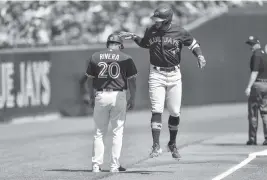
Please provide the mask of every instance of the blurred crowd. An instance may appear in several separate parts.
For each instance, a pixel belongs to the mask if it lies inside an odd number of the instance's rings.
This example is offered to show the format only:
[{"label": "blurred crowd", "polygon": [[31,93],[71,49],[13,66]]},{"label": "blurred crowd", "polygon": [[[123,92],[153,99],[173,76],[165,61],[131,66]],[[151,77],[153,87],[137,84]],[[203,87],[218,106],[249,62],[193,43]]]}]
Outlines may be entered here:
[{"label": "blurred crowd", "polygon": [[[105,42],[108,35],[113,32],[120,31],[127,31],[134,32],[139,35],[143,34],[144,28],[151,23],[150,18],[155,8],[163,2],[157,1],[128,1],[124,2],[120,1],[0,1],[0,48],[25,47],[48,46],[82,44],[89,44]],[[240,1],[168,1],[174,10],[174,22],[184,25],[203,15],[217,12],[221,9],[230,7],[243,6],[246,2]],[[261,3],[261,1],[256,2]]]}]

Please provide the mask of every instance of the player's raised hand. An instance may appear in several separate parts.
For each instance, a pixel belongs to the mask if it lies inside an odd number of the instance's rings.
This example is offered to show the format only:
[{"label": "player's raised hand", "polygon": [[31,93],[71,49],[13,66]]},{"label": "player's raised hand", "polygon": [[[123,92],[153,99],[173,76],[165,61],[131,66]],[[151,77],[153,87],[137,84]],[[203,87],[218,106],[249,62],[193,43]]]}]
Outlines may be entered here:
[{"label": "player's raised hand", "polygon": [[119,34],[119,36],[125,39],[125,40],[129,40],[134,39],[135,34],[130,32],[121,31]]},{"label": "player's raised hand", "polygon": [[200,55],[199,57],[198,55],[198,67],[202,69],[203,68],[206,66],[206,61],[204,57],[205,56]]}]

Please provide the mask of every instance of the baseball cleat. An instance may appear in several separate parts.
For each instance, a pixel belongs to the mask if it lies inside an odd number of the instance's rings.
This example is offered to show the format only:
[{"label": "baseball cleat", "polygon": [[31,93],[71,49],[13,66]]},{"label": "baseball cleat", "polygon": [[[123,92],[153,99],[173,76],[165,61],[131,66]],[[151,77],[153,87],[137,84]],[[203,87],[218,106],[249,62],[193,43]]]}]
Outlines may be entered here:
[{"label": "baseball cleat", "polygon": [[247,141],[246,145],[247,144],[248,145],[257,145],[256,141],[251,140]]},{"label": "baseball cleat", "polygon": [[96,173],[101,172],[101,168],[99,166],[95,164],[94,166],[93,164],[92,171],[92,172]]},{"label": "baseball cleat", "polygon": [[168,142],[167,148],[168,152],[171,152],[173,158],[177,160],[180,160],[181,156],[178,151],[177,146],[176,148],[176,144],[169,144]]},{"label": "baseball cleat", "polygon": [[267,139],[265,139],[265,142],[264,140],[263,144],[265,147],[267,144]]},{"label": "baseball cleat", "polygon": [[110,172],[114,172],[112,173],[117,172],[123,172],[127,170],[123,167],[121,166],[118,168],[114,169],[110,169]]},{"label": "baseball cleat", "polygon": [[162,152],[162,150],[158,144],[154,144],[152,147],[152,151],[149,156],[150,156],[150,158],[158,157]]}]

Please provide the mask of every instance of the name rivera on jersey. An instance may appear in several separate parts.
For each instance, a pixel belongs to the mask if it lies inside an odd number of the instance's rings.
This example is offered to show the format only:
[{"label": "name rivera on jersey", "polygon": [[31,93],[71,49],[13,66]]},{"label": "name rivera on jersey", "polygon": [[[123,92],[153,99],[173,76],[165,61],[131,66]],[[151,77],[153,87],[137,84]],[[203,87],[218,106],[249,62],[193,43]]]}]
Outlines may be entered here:
[{"label": "name rivera on jersey", "polygon": [[107,59],[112,59],[118,61],[119,59],[119,54],[115,54],[105,53],[104,54],[100,54],[100,60]]}]

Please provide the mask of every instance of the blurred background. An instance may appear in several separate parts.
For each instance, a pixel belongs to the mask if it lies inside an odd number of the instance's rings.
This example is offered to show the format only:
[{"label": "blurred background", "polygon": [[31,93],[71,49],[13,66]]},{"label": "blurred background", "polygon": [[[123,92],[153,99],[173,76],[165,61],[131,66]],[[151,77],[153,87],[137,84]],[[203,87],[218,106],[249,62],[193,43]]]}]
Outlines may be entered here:
[{"label": "blurred background", "polygon": [[[219,103],[226,103],[245,102],[244,90],[249,74],[248,63],[251,53],[249,49],[244,43],[248,36],[253,35],[257,36],[262,40],[262,45],[266,45],[267,35],[267,7],[265,1],[249,1],[233,0],[231,1],[109,1],[0,1],[0,122],[5,122],[18,117],[33,116],[56,113],[62,116],[86,116],[92,114],[92,110],[85,105],[82,100],[83,95],[79,88],[79,81],[85,72],[88,60],[92,53],[103,49],[107,38],[109,34],[118,31],[130,31],[142,36],[145,28],[151,23],[150,18],[154,11],[162,2],[171,5],[174,11],[174,23],[181,25],[191,33],[200,43],[208,63],[204,71],[199,71],[195,58],[189,50],[185,47],[182,53],[181,69],[183,76],[183,106],[195,106]],[[148,93],[149,54],[147,50],[140,48],[130,41],[125,41],[125,47],[124,52],[132,56],[138,69],[136,105],[136,110],[150,108]]]},{"label": "blurred background", "polygon": [[[76,45],[100,43],[105,42],[108,35],[113,32],[123,30],[133,32],[142,36],[144,29],[150,22],[150,17],[154,9],[163,2],[159,1],[128,1],[124,2],[120,1],[20,1],[0,1],[0,48],[28,47],[45,46]],[[185,25],[202,16],[217,13],[223,9],[231,7],[241,7],[252,3],[261,5],[263,1],[248,1],[235,0],[231,1],[168,1],[167,3],[171,4],[175,13],[174,16],[174,21],[181,25]]]}]

